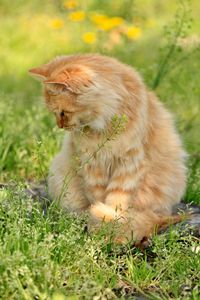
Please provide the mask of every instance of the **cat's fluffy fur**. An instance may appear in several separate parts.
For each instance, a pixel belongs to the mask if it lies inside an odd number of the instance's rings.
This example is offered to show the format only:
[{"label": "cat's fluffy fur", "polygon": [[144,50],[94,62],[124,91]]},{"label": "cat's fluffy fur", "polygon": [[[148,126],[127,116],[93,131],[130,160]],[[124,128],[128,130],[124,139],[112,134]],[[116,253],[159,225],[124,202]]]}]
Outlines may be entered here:
[{"label": "cat's fluffy fur", "polygon": [[[55,114],[58,126],[67,129],[61,151],[54,158],[50,168],[48,184],[50,192],[54,199],[58,198],[62,206],[70,211],[81,212],[89,209],[92,220],[98,222],[102,220],[109,221],[117,219],[121,226],[117,239],[120,243],[133,238],[138,241],[152,233],[156,225],[164,224],[171,214],[172,206],[179,202],[184,192],[186,181],[186,169],[184,163],[185,153],[173,123],[171,115],[158,100],[155,95],[146,88],[141,78],[134,69],[112,58],[99,55],[93,54],[89,55],[82,55],[62,56],[41,67],[30,70],[31,73],[42,80],[44,84],[45,98],[48,109]],[[124,125],[124,129],[119,131],[112,139],[113,117],[125,115],[127,120]]]}]

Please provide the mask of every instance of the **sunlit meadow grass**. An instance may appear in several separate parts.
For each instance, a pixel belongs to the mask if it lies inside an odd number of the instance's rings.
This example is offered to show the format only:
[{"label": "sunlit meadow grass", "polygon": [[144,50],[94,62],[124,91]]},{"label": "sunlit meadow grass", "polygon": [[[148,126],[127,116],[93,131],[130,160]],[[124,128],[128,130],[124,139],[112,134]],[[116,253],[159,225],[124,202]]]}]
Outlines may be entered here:
[{"label": "sunlit meadow grass", "polygon": [[[38,0],[34,1],[17,0],[11,4],[5,0],[0,2],[0,26],[1,38],[0,61],[0,182],[9,183],[9,187],[0,191],[0,299],[51,299],[55,300],[72,299],[133,299],[135,294],[145,295],[150,299],[199,299],[200,254],[195,250],[199,243],[197,239],[172,230],[167,234],[154,238],[151,249],[144,253],[130,246],[115,246],[105,238],[110,228],[103,228],[101,232],[93,236],[88,236],[84,229],[88,216],[78,217],[63,212],[54,203],[44,211],[40,203],[31,201],[24,192],[24,183],[29,180],[37,182],[46,178],[50,161],[59,148],[64,132],[56,128],[53,117],[49,115],[42,101],[40,85],[31,79],[27,73],[28,69],[47,61],[56,55],[73,53],[98,52],[113,56],[137,68],[150,88],[155,88],[158,96],[174,114],[177,126],[188,154],[188,186],[185,196],[185,201],[200,204],[200,140],[199,135],[200,123],[199,119],[200,101],[200,78],[199,73],[200,65],[199,34],[200,24],[198,19],[199,1],[194,0],[190,6],[194,22],[189,21],[189,9],[171,1],[164,2],[151,0],[139,1],[126,0],[106,1],[49,1],[45,4]],[[180,23],[183,9],[187,14],[184,17],[184,27],[173,48],[174,35]],[[179,6],[177,17],[174,13]],[[164,24],[169,27],[163,31]]]}]

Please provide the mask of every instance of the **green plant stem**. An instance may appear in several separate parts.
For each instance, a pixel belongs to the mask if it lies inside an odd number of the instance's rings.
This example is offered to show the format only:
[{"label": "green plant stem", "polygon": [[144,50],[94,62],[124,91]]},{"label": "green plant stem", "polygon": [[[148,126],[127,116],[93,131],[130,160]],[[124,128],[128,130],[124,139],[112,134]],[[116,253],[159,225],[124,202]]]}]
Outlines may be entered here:
[{"label": "green plant stem", "polygon": [[71,181],[78,172],[87,164],[93,159],[94,159],[97,154],[106,144],[108,142],[113,139],[118,132],[118,129],[120,129],[121,121],[120,119],[113,131],[111,131],[110,135],[106,136],[106,137],[94,152],[90,154],[88,158],[79,166],[68,171],[68,172],[65,176],[63,186],[60,194],[58,198],[58,200],[59,202],[65,192]]},{"label": "green plant stem", "polygon": [[175,35],[174,41],[172,43],[169,49],[169,50],[161,63],[157,73],[153,81],[152,88],[155,89],[159,86],[164,75],[166,74],[167,70],[167,66],[169,62],[173,55],[176,48],[177,41],[180,36],[182,29],[183,24],[185,16],[185,12],[184,10],[181,20],[180,25]]}]

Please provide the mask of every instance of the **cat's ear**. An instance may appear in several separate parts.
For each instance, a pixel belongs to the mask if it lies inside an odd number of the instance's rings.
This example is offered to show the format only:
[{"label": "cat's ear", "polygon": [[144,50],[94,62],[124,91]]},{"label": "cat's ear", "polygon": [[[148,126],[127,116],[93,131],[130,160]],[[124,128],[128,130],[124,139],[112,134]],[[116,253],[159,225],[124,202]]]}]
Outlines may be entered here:
[{"label": "cat's ear", "polygon": [[82,66],[75,66],[71,67],[66,68],[68,69],[63,70],[53,78],[50,78],[44,81],[45,84],[55,84],[58,88],[59,84],[62,90],[66,89],[74,93],[78,94],[82,92],[84,87],[88,87],[91,84],[92,80],[92,75],[91,71],[87,68]]},{"label": "cat's ear", "polygon": [[48,75],[47,70],[44,66],[41,67],[33,68],[28,71],[31,76],[32,76],[36,79],[40,81],[44,81],[46,80]]}]

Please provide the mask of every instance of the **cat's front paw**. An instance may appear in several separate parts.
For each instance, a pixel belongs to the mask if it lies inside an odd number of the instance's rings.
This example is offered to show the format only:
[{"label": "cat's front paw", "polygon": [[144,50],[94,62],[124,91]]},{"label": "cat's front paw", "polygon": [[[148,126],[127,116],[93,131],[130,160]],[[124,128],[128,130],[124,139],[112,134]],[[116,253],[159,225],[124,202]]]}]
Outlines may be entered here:
[{"label": "cat's front paw", "polygon": [[96,202],[95,204],[91,205],[90,212],[92,219],[96,222],[100,221],[109,222],[116,219],[117,217],[117,215],[116,210],[109,206],[101,202]]}]

